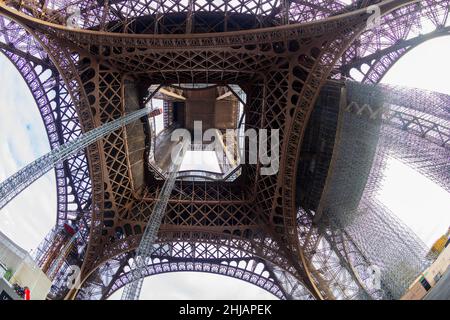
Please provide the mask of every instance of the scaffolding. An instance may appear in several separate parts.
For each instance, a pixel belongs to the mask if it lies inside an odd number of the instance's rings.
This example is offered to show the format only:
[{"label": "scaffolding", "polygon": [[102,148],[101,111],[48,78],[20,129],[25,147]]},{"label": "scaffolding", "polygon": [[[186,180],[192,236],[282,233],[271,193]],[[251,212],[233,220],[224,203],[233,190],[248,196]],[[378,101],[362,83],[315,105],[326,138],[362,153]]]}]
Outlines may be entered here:
[{"label": "scaffolding", "polygon": [[[396,158],[435,181],[448,191],[449,187],[450,155],[449,148],[450,128],[449,97],[445,95],[414,89],[380,85],[375,86],[349,82],[344,85],[347,92],[343,96],[345,103],[341,105],[333,154],[326,183],[318,211],[322,236],[330,245],[335,247],[334,252],[338,255],[343,255],[356,275],[361,278],[367,277],[366,270],[354,267],[361,263],[366,268],[374,266],[380,269],[380,291],[368,293],[372,298],[399,299],[415,278],[431,263],[427,257],[427,247],[408,226],[378,200],[377,196],[384,183],[384,173],[390,158]],[[330,234],[339,234],[345,237],[345,243],[336,244],[336,238]],[[346,247],[352,251],[352,256],[345,252]]]},{"label": "scaffolding", "polygon": [[78,231],[72,235],[62,248],[60,253],[57,257],[53,262],[50,268],[47,273],[50,279],[54,279],[54,278],[64,262],[72,251],[76,250],[76,241],[79,235]]}]

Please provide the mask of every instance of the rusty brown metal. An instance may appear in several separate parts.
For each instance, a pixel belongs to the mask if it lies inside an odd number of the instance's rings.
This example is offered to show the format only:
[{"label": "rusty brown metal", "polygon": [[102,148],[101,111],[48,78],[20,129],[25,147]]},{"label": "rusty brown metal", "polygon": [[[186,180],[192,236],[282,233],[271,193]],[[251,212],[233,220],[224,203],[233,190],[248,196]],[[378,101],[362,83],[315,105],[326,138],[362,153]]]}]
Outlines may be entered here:
[{"label": "rusty brown metal", "polygon": [[[63,24],[63,12],[47,11],[22,2],[0,1],[0,13],[22,25],[38,42],[56,67],[67,88],[77,112],[82,130],[87,131],[122,116],[128,111],[143,107],[146,100],[145,91],[150,85],[175,85],[183,83],[234,84],[240,85],[248,96],[245,104],[246,128],[261,129],[280,129],[280,170],[276,175],[266,176],[260,175],[261,164],[243,166],[243,173],[235,182],[178,182],[170,198],[158,241],[162,243],[182,242],[218,244],[237,249],[269,262],[293,274],[316,299],[334,299],[325,281],[309,260],[322,238],[307,214],[302,217],[308,221],[299,228],[297,207],[295,203],[298,157],[309,118],[319,92],[346,51],[364,30],[369,15],[364,8],[355,8],[342,14],[313,21],[299,21],[288,24],[290,17],[286,8],[270,8],[274,12],[281,12],[283,19],[273,20],[271,24],[258,20],[257,27],[235,30],[196,29],[196,16],[190,7],[186,20],[185,33],[178,33],[162,19],[165,13],[156,13],[151,27],[138,31],[139,17],[135,18],[136,26],[107,22],[106,8],[87,7],[86,14],[101,13],[97,27],[81,29],[68,28]],[[89,242],[83,258],[82,277],[85,284],[104,263],[136,248],[161,187],[146,167],[146,124],[139,123],[120,129],[88,148],[87,153],[92,189]],[[217,91],[213,88],[209,103],[211,111],[199,117],[198,104],[189,105],[198,93],[205,102],[205,92],[187,91],[185,121],[188,128],[195,117],[205,120],[210,128],[222,120],[224,128],[237,121],[235,114],[224,120],[227,106],[217,106]],[[414,1],[386,1],[378,3],[383,15]],[[179,91],[165,93],[181,100]],[[222,22],[233,18],[225,13]],[[74,298],[78,292],[71,291],[68,297]],[[225,91],[219,98],[227,97]],[[300,4],[294,0],[294,7]]]}]

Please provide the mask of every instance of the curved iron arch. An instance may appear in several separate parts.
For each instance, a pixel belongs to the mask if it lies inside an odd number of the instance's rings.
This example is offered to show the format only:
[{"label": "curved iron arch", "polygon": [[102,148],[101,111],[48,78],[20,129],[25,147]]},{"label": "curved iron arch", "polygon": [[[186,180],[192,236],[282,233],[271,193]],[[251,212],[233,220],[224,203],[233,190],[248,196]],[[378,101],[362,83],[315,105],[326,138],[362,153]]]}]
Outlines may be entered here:
[{"label": "curved iron arch", "polygon": [[[27,85],[36,103],[45,128],[51,150],[79,136],[81,132],[78,116],[63,80],[41,46],[19,25],[13,21],[7,22],[6,18],[0,17],[8,36],[0,40],[0,51],[7,57],[17,70]],[[57,201],[57,210],[56,227],[61,226],[66,222],[77,218],[90,207],[91,185],[86,155],[81,153],[55,166]],[[89,222],[89,215],[85,219],[82,235],[82,240],[87,241],[87,226]],[[21,50],[22,45],[27,51]],[[37,253],[39,261],[39,248]],[[8,27],[10,32],[6,31]]]},{"label": "curved iron arch", "polygon": [[[338,74],[348,77],[353,78],[350,74],[351,69],[356,69],[362,74],[363,78],[360,82],[371,83],[378,83],[396,62],[408,52],[425,41],[450,34],[450,27],[449,23],[450,19],[450,1],[444,0],[442,1],[436,1],[423,5],[424,1],[415,2],[396,10],[381,19],[381,24],[384,30],[368,30],[362,34],[346,52],[344,62],[340,65]],[[435,26],[434,30],[425,34],[420,34],[421,25],[424,21]],[[368,70],[360,70],[363,65],[369,66]],[[400,19],[395,18],[398,13],[403,14]],[[376,36],[378,33],[382,35],[382,39]]]},{"label": "curved iron arch", "polygon": [[392,68],[397,62],[407,54],[412,51],[419,46],[427,42],[427,41],[446,36],[450,36],[450,26],[427,35],[419,36],[411,40],[416,40],[414,41],[405,41],[405,43],[392,51],[391,47],[386,54],[378,53],[379,56],[369,63],[371,64],[363,63],[370,66],[365,73],[359,67],[358,69],[359,72],[364,75],[364,76],[361,82],[366,83],[371,83],[375,84],[380,82],[383,78]]},{"label": "curved iron arch", "polygon": [[[180,261],[176,262],[164,261],[160,261],[155,263],[152,261],[145,269],[145,277],[154,276],[167,273],[178,272],[194,272],[215,274],[225,276],[243,281],[254,285],[272,294],[276,297],[284,300],[286,298],[282,290],[276,283],[273,278],[265,277],[261,274],[267,271],[265,270],[260,274],[235,266],[231,266],[232,260],[229,264],[214,262],[196,262]],[[115,292],[129,283],[133,281],[130,270],[119,277],[105,297],[106,298],[110,297]],[[251,260],[242,260],[236,262],[238,265],[244,262],[248,264]]]},{"label": "curved iron arch", "polygon": [[[256,259],[262,260],[262,259],[248,240],[235,235],[229,234],[227,238],[223,238],[224,234],[217,234],[210,232],[203,232],[193,231],[189,232],[183,231],[184,237],[175,236],[180,232],[174,231],[160,231],[157,243],[159,249],[157,251],[160,256],[170,257],[174,256],[178,258],[183,257],[191,259],[193,254],[204,259],[214,259],[221,257],[220,259],[239,259],[253,257]],[[116,257],[129,253],[132,254],[139,244],[141,234],[134,234],[136,235],[126,237],[119,241],[115,242],[109,251],[105,252],[101,259],[95,261],[95,267],[90,270],[82,280],[82,285],[103,265]],[[273,261],[264,260],[268,263],[276,263],[275,258],[281,263],[282,258],[275,256],[275,252],[269,245],[261,244],[260,250],[272,251],[266,254],[266,259],[271,255]],[[295,273],[296,269],[290,266],[289,270],[283,270],[283,272]],[[203,247],[202,254],[195,253],[197,247]],[[272,239],[260,239],[261,241],[268,242],[273,241]],[[170,246],[170,250],[165,250],[164,244]],[[219,243],[216,237],[221,235]]]},{"label": "curved iron arch", "polygon": [[[391,68],[405,55],[427,41],[436,38],[450,35],[450,18],[449,14],[450,10],[450,1],[437,1],[430,4],[425,8],[430,14],[426,16],[429,22],[433,23],[435,27],[434,31],[424,34],[414,34],[414,30],[410,29],[406,29],[418,16],[414,17],[414,9],[407,18],[407,23],[402,26],[400,25],[394,26],[400,22],[393,19],[390,23],[391,27],[389,31],[392,38],[385,41],[392,41],[389,45],[382,47],[381,42],[377,40],[369,42],[374,39],[364,38],[370,31],[363,34],[359,39],[346,53],[344,62],[340,66],[337,78],[342,77],[348,77],[353,78],[349,71],[356,69],[363,78],[359,81],[363,83],[378,84]],[[360,276],[364,276],[364,270],[368,262],[355,246],[356,250],[349,256],[345,255],[344,256],[356,270],[356,273]],[[351,240],[347,239],[337,243],[338,251],[346,252],[346,247],[352,248],[353,244]],[[437,145],[434,148],[442,153],[448,152],[443,144],[440,149]],[[420,171],[431,179],[436,180],[432,173]],[[438,181],[441,186],[448,189],[448,182],[442,181]],[[419,142],[420,137],[407,132],[406,135],[410,135]],[[400,32],[400,38],[395,32],[403,29],[404,33]],[[401,130],[395,127],[395,122],[392,130]],[[362,69],[363,64],[369,67],[366,69]],[[336,239],[331,239],[333,243]],[[357,266],[360,264],[363,268]]]},{"label": "curved iron arch", "polygon": [[[249,254],[235,249],[231,251],[227,246],[223,247],[228,253],[224,252],[218,247],[215,252],[207,251],[207,256],[195,257],[180,246],[189,247],[193,245],[183,242],[174,242],[170,243],[161,243],[158,248],[147,262],[148,264],[145,270],[145,277],[173,272],[202,272],[227,276],[253,284],[267,291],[280,299],[290,299],[294,298],[311,299],[311,295],[300,282],[296,282],[294,286],[284,273],[268,262]],[[133,252],[125,252],[105,262],[90,276],[78,293],[77,299],[106,299],[113,293],[133,280],[130,269],[132,264]],[[195,245],[206,245],[199,243]]]}]

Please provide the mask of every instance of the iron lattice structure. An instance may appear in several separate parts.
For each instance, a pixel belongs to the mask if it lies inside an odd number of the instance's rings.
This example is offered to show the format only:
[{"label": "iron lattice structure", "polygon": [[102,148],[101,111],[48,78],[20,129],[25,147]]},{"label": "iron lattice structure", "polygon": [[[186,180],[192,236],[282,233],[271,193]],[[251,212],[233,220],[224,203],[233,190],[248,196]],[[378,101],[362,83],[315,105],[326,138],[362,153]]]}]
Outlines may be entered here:
[{"label": "iron lattice structure", "polygon": [[67,159],[81,151],[93,143],[101,139],[105,136],[123,126],[132,123],[138,119],[143,117],[150,113],[152,110],[144,108],[135,111],[120,118],[107,123],[90,131],[76,139],[54,149],[50,152],[39,158],[32,163],[22,169],[0,184],[0,197],[2,200],[0,203],[0,208],[2,208],[27,187],[54,167],[59,163]]},{"label": "iron lattice structure", "polygon": [[[449,1],[321,1],[278,0],[212,1],[189,0],[151,1],[30,1],[0,0],[0,49],[18,69],[32,92],[42,116],[52,150],[95,128],[145,106],[154,86],[199,83],[224,86],[239,85],[247,96],[244,108],[246,128],[280,130],[280,170],[276,175],[264,176],[259,174],[262,164],[242,165],[240,176],[232,181],[201,181],[177,180],[169,199],[154,251],[145,268],[146,275],[183,271],[209,272],[237,278],[262,287],[282,299],[318,299],[397,298],[425,263],[421,241],[376,200],[387,158],[393,157],[404,161],[449,190],[448,121],[449,97],[417,90],[359,85],[339,81],[350,78],[368,84],[376,84],[398,59],[425,40],[449,34]],[[49,253],[64,224],[70,222],[79,232],[72,257],[67,259],[55,279],[50,298],[98,299],[107,297],[132,280],[130,269],[134,252],[160,195],[163,182],[149,166],[147,161],[154,139],[150,125],[144,121],[140,125],[124,126],[55,166],[58,198],[57,225],[41,245],[36,256],[41,266],[58,257]],[[412,269],[404,270],[403,261],[396,255],[386,256],[385,245],[376,240],[382,230],[389,248],[401,243],[409,252],[407,261],[415,260]],[[71,263],[81,267],[82,289],[69,291],[64,285],[64,270]],[[374,263],[380,267],[383,275],[381,288],[371,288],[369,270]],[[366,29],[372,4],[380,9],[380,25]],[[166,128],[173,123],[173,103],[165,100],[163,108]],[[348,135],[348,130],[359,130],[366,139],[354,142]],[[360,177],[339,175],[338,168],[358,170]],[[335,190],[345,190],[349,196],[344,200]],[[343,156],[345,149],[355,156],[351,159]]]}]

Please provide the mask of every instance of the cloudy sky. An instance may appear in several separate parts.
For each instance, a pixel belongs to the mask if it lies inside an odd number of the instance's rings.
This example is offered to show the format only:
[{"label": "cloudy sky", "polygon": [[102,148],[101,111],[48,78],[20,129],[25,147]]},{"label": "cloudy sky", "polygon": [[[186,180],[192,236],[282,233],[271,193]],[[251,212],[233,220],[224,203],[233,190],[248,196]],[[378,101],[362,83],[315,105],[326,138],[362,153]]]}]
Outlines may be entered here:
[{"label": "cloudy sky", "polygon": [[[22,167],[49,151],[49,147],[43,124],[35,104],[28,89],[18,73],[4,56],[0,56],[0,181],[4,180]],[[450,226],[450,196],[436,185],[400,163],[393,161],[387,171],[387,184],[380,196],[384,203],[412,228],[429,245]],[[0,230],[28,251],[35,248],[55,223],[56,217],[56,191],[54,173],[50,172],[32,185],[3,209],[0,213]],[[213,299],[217,298],[228,299],[274,299],[272,295],[259,288],[231,278],[216,275],[189,273],[178,273],[150,277],[145,280],[141,298],[149,299]],[[428,89],[450,94],[450,85],[447,79],[450,72],[450,38],[442,38],[427,42],[404,57],[387,75],[384,82]],[[112,298],[120,298],[119,291]],[[428,207],[429,203],[433,203],[433,207]]]},{"label": "cloudy sky", "polygon": [[[385,174],[386,178],[385,185],[380,195],[380,199],[386,206],[400,217],[427,245],[431,246],[437,238],[446,232],[450,225],[450,195],[439,186],[398,161],[391,161]],[[450,95],[450,82],[448,78],[450,74],[450,37],[444,37],[428,41],[404,56],[388,73],[381,82],[436,91]]]}]

